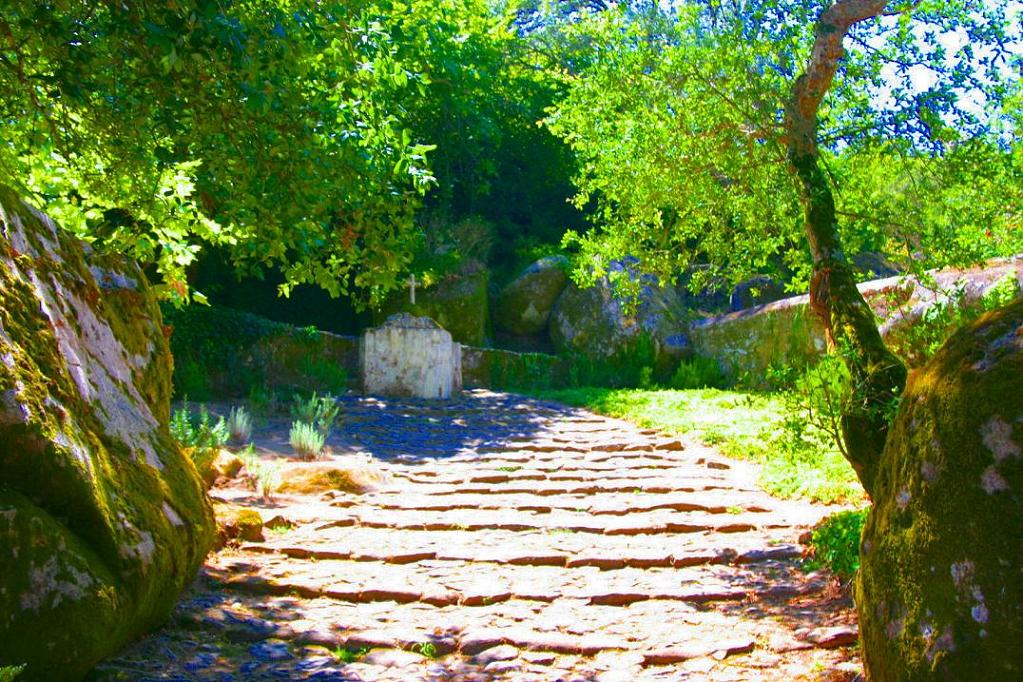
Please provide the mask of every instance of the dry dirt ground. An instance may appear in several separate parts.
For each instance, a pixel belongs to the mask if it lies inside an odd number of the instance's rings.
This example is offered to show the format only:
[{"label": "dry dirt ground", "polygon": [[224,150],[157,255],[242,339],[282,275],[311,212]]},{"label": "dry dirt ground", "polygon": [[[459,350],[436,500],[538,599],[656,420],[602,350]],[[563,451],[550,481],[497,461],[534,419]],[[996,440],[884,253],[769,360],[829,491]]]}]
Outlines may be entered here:
[{"label": "dry dirt ground", "polygon": [[270,504],[248,489],[244,476],[221,483],[210,492],[221,510],[253,508],[268,524],[260,541],[235,540],[211,556],[166,626],[98,667],[92,677],[100,680],[346,680],[411,682],[421,680],[642,682],[656,680],[854,680],[860,670],[852,604],[833,576],[801,571],[799,537],[832,508],[776,499],[759,490],[750,464],[725,459],[712,449],[576,409],[510,395],[476,391],[447,402],[394,401],[352,396],[342,398],[343,417],[329,443],[332,453],[314,465],[297,462],[287,442],[288,420],[272,419],[255,434],[260,456],[281,462],[284,480],[301,480],[311,470],[355,471],[354,485],[331,490],[310,483],[305,492],[279,493]]}]

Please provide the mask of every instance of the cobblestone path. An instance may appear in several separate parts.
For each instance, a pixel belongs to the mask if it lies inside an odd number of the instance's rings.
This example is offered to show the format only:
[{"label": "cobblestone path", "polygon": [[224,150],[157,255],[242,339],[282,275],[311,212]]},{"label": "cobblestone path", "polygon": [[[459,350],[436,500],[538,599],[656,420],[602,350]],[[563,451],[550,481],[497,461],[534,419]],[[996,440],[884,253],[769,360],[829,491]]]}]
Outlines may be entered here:
[{"label": "cobblestone path", "polygon": [[[368,453],[387,481],[375,491],[280,495],[268,506],[238,483],[213,489],[214,499],[254,508],[272,527],[261,542],[244,542],[211,555],[199,579],[184,596],[169,625],[96,669],[95,679],[254,680],[505,680],[629,682],[656,680],[853,680],[859,669],[851,604],[830,576],[800,570],[798,537],[830,510],[802,502],[777,500],[759,490],[751,466],[723,458],[712,449],[579,410],[504,394],[473,392],[447,403],[401,402],[345,397],[345,423],[333,441],[331,463],[365,462]],[[283,419],[257,434],[264,457],[291,458]]]}]

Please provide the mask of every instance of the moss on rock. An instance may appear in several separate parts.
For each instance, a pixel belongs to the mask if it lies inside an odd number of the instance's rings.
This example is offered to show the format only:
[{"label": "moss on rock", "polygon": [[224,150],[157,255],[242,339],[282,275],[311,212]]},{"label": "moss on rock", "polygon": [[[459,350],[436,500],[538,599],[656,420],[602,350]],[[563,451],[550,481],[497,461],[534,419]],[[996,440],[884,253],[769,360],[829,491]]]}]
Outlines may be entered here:
[{"label": "moss on rock", "polygon": [[869,676],[875,680],[1023,680],[1023,526],[1023,298],[955,334],[927,364],[911,376],[898,416],[890,432],[876,481],[875,503],[864,530],[858,586],[858,605],[864,657]]},{"label": "moss on rock", "polygon": [[514,335],[527,336],[541,333],[546,330],[554,304],[568,283],[569,260],[563,256],[549,256],[532,263],[500,292],[494,314],[495,325]]},{"label": "moss on rock", "polygon": [[489,274],[485,269],[479,268],[452,275],[431,287],[416,290],[416,303],[411,303],[408,292],[397,292],[383,304],[373,317],[378,326],[393,314],[405,312],[417,317],[429,317],[450,333],[454,341],[473,346],[484,346],[488,337],[489,315],[488,288]]},{"label": "moss on rock", "polygon": [[[566,355],[577,355],[599,362],[627,360],[645,345],[653,343],[653,355],[648,364],[653,364],[665,339],[682,331],[685,327],[683,304],[674,289],[647,282],[640,286],[635,306],[631,307],[615,293],[614,288],[607,278],[603,278],[593,286],[583,288],[571,282],[555,303],[550,322],[550,335],[556,349]],[[650,276],[632,275],[643,280]]]},{"label": "moss on rock", "polygon": [[158,307],[138,266],[94,253],[0,186],[0,413],[0,635],[0,665],[27,663],[22,680],[78,679],[101,658],[165,620],[179,592],[194,576],[212,541],[212,514],[196,471],[168,433],[171,360]]},{"label": "moss on rock", "polygon": [[331,491],[355,493],[363,493],[375,490],[386,484],[388,480],[384,473],[367,467],[326,464],[297,464],[286,467],[281,473],[281,482],[278,488],[278,493],[315,494]]}]

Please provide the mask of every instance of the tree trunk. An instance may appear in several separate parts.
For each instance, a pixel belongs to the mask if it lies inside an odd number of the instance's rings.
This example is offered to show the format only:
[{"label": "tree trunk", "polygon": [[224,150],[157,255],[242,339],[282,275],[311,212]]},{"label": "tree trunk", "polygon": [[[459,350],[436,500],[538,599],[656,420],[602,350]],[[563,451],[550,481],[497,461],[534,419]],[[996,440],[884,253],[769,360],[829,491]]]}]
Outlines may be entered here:
[{"label": "tree trunk", "polygon": [[824,11],[816,25],[813,51],[804,73],[795,81],[785,114],[786,140],[789,167],[798,179],[804,211],[805,227],[813,260],[813,275],[810,290],[811,308],[822,320],[830,343],[841,352],[852,375],[855,401],[842,419],[843,434],[849,459],[868,495],[873,493],[875,476],[888,431],[889,406],[903,391],[907,374],[905,367],[884,344],[872,312],[857,288],[853,270],[842,251],[838,232],[834,196],[819,158],[817,113],[821,102],[831,84],[844,51],[842,41],[854,24],[881,15],[887,4],[887,0],[839,0]]}]

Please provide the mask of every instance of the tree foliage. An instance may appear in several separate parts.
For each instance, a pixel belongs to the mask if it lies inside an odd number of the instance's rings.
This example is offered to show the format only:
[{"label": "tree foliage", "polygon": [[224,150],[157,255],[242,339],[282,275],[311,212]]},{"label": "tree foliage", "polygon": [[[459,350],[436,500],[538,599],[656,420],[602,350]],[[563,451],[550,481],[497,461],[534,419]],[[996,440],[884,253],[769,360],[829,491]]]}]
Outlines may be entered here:
[{"label": "tree foliage", "polygon": [[[645,267],[673,277],[695,263],[706,265],[692,283],[701,287],[717,272],[735,281],[757,271],[780,272],[797,288],[808,284],[811,264],[805,242],[799,185],[788,167],[784,113],[792,84],[810,54],[814,26],[825,3],[756,0],[682,3],[676,13],[639,13],[613,9],[589,15],[569,28],[576,42],[588,42],[597,56],[577,73],[566,72],[568,95],[552,109],[546,123],[580,156],[577,203],[598,202],[597,228],[577,238],[595,275],[601,275],[610,259],[628,254],[644,256]],[[883,251],[912,269],[964,263],[1020,251],[1020,183],[1023,167],[1008,149],[1016,130],[1004,97],[1019,76],[1005,3],[923,2],[914,7],[890,3],[898,14],[854,26],[838,71],[819,111],[819,151],[835,193],[842,239],[852,250]]]},{"label": "tree foliage", "polygon": [[209,0],[156,0],[132,3],[55,0],[46,3],[12,0],[0,18],[0,103],[7,133],[0,149],[0,166],[6,176],[35,195],[58,220],[99,246],[129,253],[158,266],[170,287],[183,293],[184,270],[204,243],[227,244],[240,268],[284,267],[290,283],[313,282],[334,293],[389,284],[401,267],[417,196],[431,180],[424,155],[428,148],[405,124],[402,101],[421,94],[428,85],[418,60],[403,52],[399,30],[385,18],[415,12],[401,2],[300,3],[293,0],[216,2]]}]

